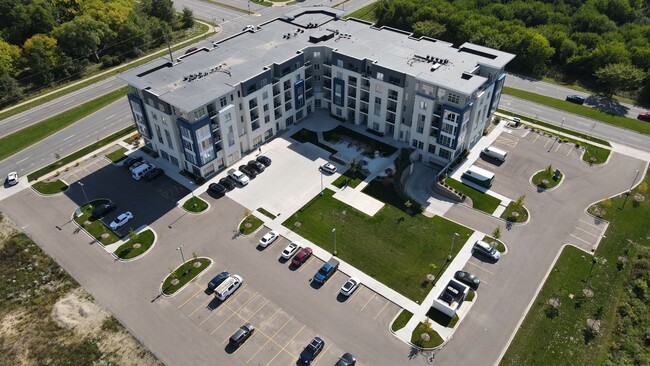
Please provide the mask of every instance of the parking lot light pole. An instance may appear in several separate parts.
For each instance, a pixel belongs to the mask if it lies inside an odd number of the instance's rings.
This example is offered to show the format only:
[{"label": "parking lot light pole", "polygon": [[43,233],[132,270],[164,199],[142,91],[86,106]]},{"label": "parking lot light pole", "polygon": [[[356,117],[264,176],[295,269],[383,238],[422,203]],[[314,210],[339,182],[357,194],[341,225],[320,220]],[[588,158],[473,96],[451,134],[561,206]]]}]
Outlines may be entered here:
[{"label": "parking lot light pole", "polygon": [[628,194],[630,194],[633,188],[635,183],[638,178],[639,173],[639,169],[635,169],[636,174],[635,177],[632,182],[630,188],[628,192]]},{"label": "parking lot light pole", "polygon": [[335,256],[337,255],[336,242],[336,228],[333,228],[332,231],[334,238],[334,248],[333,255]]},{"label": "parking lot light pole", "polygon": [[320,194],[322,197],[323,193],[323,174],[319,169],[321,188]]},{"label": "parking lot light pole", "polygon": [[447,258],[447,261],[451,261],[452,257],[452,254],[456,238],[460,236],[459,235],[458,233],[454,233],[453,237],[452,235],[452,240],[449,254]]},{"label": "parking lot light pole", "polygon": [[[84,184],[83,183],[79,181],[78,184],[80,185],[85,198],[87,204],[89,202],[84,188]],[[638,170],[637,171],[638,173]]]},{"label": "parking lot light pole", "polygon": [[[184,257],[182,249],[184,245],[182,243],[180,246],[176,248],[177,251],[181,251],[180,252],[182,259],[182,265],[186,264],[185,263]],[[185,269],[185,273],[187,273],[187,269]]]}]

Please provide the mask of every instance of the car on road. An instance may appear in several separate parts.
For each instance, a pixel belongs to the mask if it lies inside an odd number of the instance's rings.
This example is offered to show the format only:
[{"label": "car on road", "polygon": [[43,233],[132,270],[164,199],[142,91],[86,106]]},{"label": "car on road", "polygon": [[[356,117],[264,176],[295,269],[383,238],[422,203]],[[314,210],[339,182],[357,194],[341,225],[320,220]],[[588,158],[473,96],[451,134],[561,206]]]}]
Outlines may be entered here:
[{"label": "car on road", "polygon": [[186,54],[188,54],[198,50],[198,48],[196,47],[192,47],[188,49],[187,49],[185,53]]},{"label": "car on road", "polygon": [[637,117],[637,119],[644,121],[646,121],[650,122],[650,112],[640,112]]},{"label": "car on road", "polygon": [[161,176],[164,175],[164,170],[161,168],[155,168],[144,174],[145,175],[141,178],[143,179],[147,182],[151,182]]},{"label": "car on road", "polygon": [[328,162],[324,164],[319,168],[323,171],[333,174],[337,172],[337,168],[332,164]]},{"label": "car on road", "polygon": [[299,244],[295,242],[292,242],[284,249],[281,255],[282,258],[286,259],[290,259],[300,248]]},{"label": "car on road", "polygon": [[274,231],[271,231],[266,234],[260,239],[259,244],[262,247],[266,247],[271,244],[279,237],[278,233]]},{"label": "car on road", "polygon": [[585,97],[578,95],[568,95],[565,100],[576,104],[583,105],[585,101]]},{"label": "car on road", "polygon": [[208,289],[212,292],[222,283],[228,278],[230,277],[230,273],[226,271],[223,271],[214,277],[208,284]]},{"label": "car on road", "polygon": [[476,241],[473,247],[475,253],[479,253],[490,258],[495,261],[497,261],[500,257],[500,253],[496,248],[496,247],[485,242],[481,240],[477,240],[479,241]]},{"label": "car on road", "polygon": [[93,209],[91,216],[91,218],[96,219],[100,218],[109,213],[113,211],[117,208],[116,204],[112,202],[107,202],[109,203],[105,203],[101,204]]},{"label": "car on road", "polygon": [[292,259],[292,264],[297,267],[299,267],[303,264],[311,257],[313,252],[312,248],[308,247],[301,249]]},{"label": "car on road", "polygon": [[211,183],[208,187],[208,191],[213,194],[219,197],[223,196],[226,194],[227,190],[224,186],[218,183]]},{"label": "car on road", "polygon": [[256,162],[257,161],[263,164],[267,167],[271,165],[272,161],[271,159],[266,156],[261,155],[256,158]]},{"label": "car on road", "polygon": [[258,174],[264,172],[265,169],[265,165],[255,160],[252,160],[247,163],[248,167],[249,167],[256,171]]},{"label": "car on road", "polygon": [[133,219],[134,215],[130,212],[128,211],[121,214],[114,220],[109,225],[112,230],[116,230],[120,228],[126,224]]},{"label": "car on road", "polygon": [[243,186],[245,186],[250,182],[249,178],[245,174],[238,170],[234,170],[229,171],[229,175],[232,179],[238,183]]},{"label": "car on road", "polygon": [[344,353],[335,365],[336,366],[355,366],[356,364],[356,358],[350,353]]},{"label": "car on road", "polygon": [[17,172],[11,172],[7,175],[6,182],[7,184],[11,186],[18,184],[19,180]]},{"label": "car on road", "polygon": [[325,342],[319,337],[314,337],[301,353],[300,356],[300,361],[305,364],[309,364],[320,354],[324,347]]},{"label": "car on road", "polygon": [[359,279],[355,277],[350,277],[342,286],[340,290],[340,293],[345,296],[349,296],[359,287],[360,283],[361,283]]},{"label": "car on road", "polygon": [[246,165],[240,165],[238,169],[245,174],[251,179],[253,179],[258,175],[256,171],[248,166]]},{"label": "car on road", "polygon": [[122,165],[125,167],[129,168],[138,163],[142,163],[144,159],[143,158],[139,156],[134,156],[136,157],[128,157],[124,160]]},{"label": "car on road", "polygon": [[455,279],[467,285],[471,288],[475,290],[479,287],[480,283],[480,281],[477,277],[470,273],[465,271],[456,271],[454,277]]},{"label": "car on road", "polygon": [[223,186],[229,191],[233,190],[236,186],[236,183],[229,177],[224,177],[219,180],[219,184],[220,184]]},{"label": "car on road", "polygon": [[250,323],[245,323],[231,336],[228,343],[234,347],[239,347],[254,333],[255,327]]}]

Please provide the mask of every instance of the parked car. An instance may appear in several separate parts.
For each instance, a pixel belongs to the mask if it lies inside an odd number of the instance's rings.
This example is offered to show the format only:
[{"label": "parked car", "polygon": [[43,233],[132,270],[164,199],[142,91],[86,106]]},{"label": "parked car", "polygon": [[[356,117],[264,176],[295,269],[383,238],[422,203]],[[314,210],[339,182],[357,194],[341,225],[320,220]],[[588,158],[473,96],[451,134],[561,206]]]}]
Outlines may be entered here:
[{"label": "parked car", "polygon": [[235,188],[236,184],[230,177],[224,177],[219,180],[219,184],[220,184],[225,187],[228,191],[230,191]]},{"label": "parked car", "polygon": [[576,104],[583,105],[585,101],[585,97],[578,95],[568,95],[565,100]]},{"label": "parked car", "polygon": [[243,282],[243,278],[238,275],[232,275],[225,280],[219,285],[215,288],[214,292],[217,299],[224,301],[231,295],[240,287]]},{"label": "parked car", "polygon": [[457,280],[467,285],[471,288],[475,290],[479,287],[480,283],[480,280],[472,274],[469,273],[465,271],[457,271],[454,276],[456,280]]},{"label": "parked car", "polygon": [[213,194],[219,197],[223,196],[226,194],[227,190],[224,186],[218,183],[211,183],[208,187],[208,191]]},{"label": "parked car", "polygon": [[248,166],[246,165],[240,165],[238,169],[245,174],[251,179],[253,179],[257,176],[257,172]]},{"label": "parked car", "polygon": [[637,117],[637,119],[644,121],[646,121],[650,122],[650,112],[640,112]]},{"label": "parked car", "polygon": [[132,213],[127,211],[127,212],[121,214],[111,222],[109,226],[112,230],[116,230],[120,228],[133,219],[133,215]]},{"label": "parked car", "polygon": [[313,252],[312,248],[308,247],[301,249],[292,259],[292,264],[297,267],[299,267],[303,264],[311,257]]},{"label": "parked car", "polygon": [[17,172],[11,172],[7,175],[6,182],[7,184],[11,186],[18,184],[19,180]]},{"label": "parked car", "polygon": [[319,337],[314,337],[311,341],[303,350],[300,355],[300,361],[305,364],[310,364],[320,353],[324,347],[325,342]]},{"label": "parked car", "polygon": [[300,248],[299,244],[294,242],[292,242],[284,249],[281,255],[282,258],[286,259],[290,259]]},{"label": "parked car", "polygon": [[350,277],[342,286],[340,290],[340,293],[345,296],[349,296],[357,289],[360,284],[361,283],[359,279],[355,277]]},{"label": "parked car", "polygon": [[328,262],[324,263],[317,273],[314,276],[313,280],[317,283],[322,285],[335,273],[339,266],[338,260],[332,257]]},{"label": "parked car", "polygon": [[238,183],[243,186],[246,186],[250,181],[248,177],[243,173],[238,170],[234,170],[229,171],[229,175],[232,179]]},{"label": "parked car", "polygon": [[230,273],[226,271],[224,271],[215,276],[208,284],[208,289],[212,292],[222,283],[229,277],[230,277]]},{"label": "parked car", "polygon": [[500,252],[493,246],[483,241],[479,240],[473,245],[474,252],[477,252],[490,258],[495,261],[497,261],[500,257]]},{"label": "parked car", "polygon": [[255,329],[251,323],[245,323],[231,336],[228,343],[234,347],[240,347],[253,333]]},{"label": "parked car", "polygon": [[91,218],[97,219],[102,217],[108,213],[113,211],[117,208],[116,204],[112,202],[108,202],[100,205],[94,208],[91,215]]},{"label": "parked car", "polygon": [[328,163],[323,164],[320,168],[321,170],[329,173],[332,174],[337,172],[337,168],[332,164],[328,162]]},{"label": "parked car", "polygon": [[252,160],[248,162],[247,165],[258,173],[258,174],[264,172],[265,168],[265,165],[255,160]]},{"label": "parked car", "polygon": [[271,165],[272,161],[271,159],[266,156],[258,156],[255,160],[263,164],[267,167]]},{"label": "parked car", "polygon": [[356,364],[356,359],[353,355],[349,353],[346,353],[342,355],[342,356],[339,360],[335,365],[336,366],[355,366]]},{"label": "parked car", "polygon": [[262,247],[266,247],[271,244],[279,237],[278,233],[274,231],[271,231],[266,234],[260,239],[259,244]]},{"label": "parked car", "polygon": [[125,167],[129,168],[135,164],[138,163],[142,163],[144,158],[137,156],[133,157],[128,157],[124,160],[122,165]]},{"label": "parked car", "polygon": [[164,175],[164,170],[160,168],[155,168],[144,174],[145,175],[141,178],[143,179],[147,182],[151,182],[161,176]]}]

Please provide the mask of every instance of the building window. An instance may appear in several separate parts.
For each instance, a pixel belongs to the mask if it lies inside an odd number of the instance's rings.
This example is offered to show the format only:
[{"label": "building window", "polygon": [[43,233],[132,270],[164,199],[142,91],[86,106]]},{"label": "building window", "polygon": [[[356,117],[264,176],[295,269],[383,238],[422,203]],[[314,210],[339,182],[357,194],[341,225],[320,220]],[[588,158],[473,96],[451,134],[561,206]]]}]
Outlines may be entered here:
[{"label": "building window", "polygon": [[427,109],[427,102],[425,101],[420,101],[420,109]]},{"label": "building window", "polygon": [[161,131],[159,126],[157,125],[155,125],[156,132],[157,138],[159,142],[159,143],[163,144],[164,143],[163,140]]},{"label": "building window", "polygon": [[206,111],[205,108],[202,108],[195,111],[194,112],[194,116],[197,121],[199,119],[206,115]]},{"label": "building window", "polygon": [[418,146],[418,140],[414,139],[412,141],[412,147],[417,148]]},{"label": "building window", "polygon": [[196,164],[196,160],[194,155],[193,154],[189,152],[185,152],[185,160],[188,161],[193,164]]},{"label": "building window", "polygon": [[272,128],[268,130],[267,130],[264,135],[264,138],[265,140],[271,138],[273,134],[273,130]]},{"label": "building window", "polygon": [[376,75],[376,79],[377,79],[381,81],[383,81],[384,76],[383,73],[379,72],[378,71]]},{"label": "building window", "polygon": [[314,63],[314,70],[320,70],[320,64],[316,63],[315,65]]},{"label": "building window", "polygon": [[190,139],[190,134],[189,130],[183,127],[181,127],[179,128],[182,136],[187,138]]},{"label": "building window", "polygon": [[453,93],[449,93],[447,97],[447,100],[451,103],[458,104],[460,100],[460,95]]},{"label": "building window", "polygon": [[169,148],[173,150],[173,144],[172,140],[171,135],[167,129],[165,129],[165,133],[167,141]]},{"label": "building window", "polygon": [[271,122],[270,121],[270,115],[269,117],[268,115],[264,117],[265,123]]},{"label": "building window", "polygon": [[224,122],[229,122],[232,120],[232,116],[231,113],[226,113],[224,116]]},{"label": "building window", "polygon": [[451,157],[451,152],[444,149],[439,149],[438,156],[446,160],[449,160]]},{"label": "building window", "polygon": [[221,97],[223,98],[220,98],[220,105],[221,107],[225,107],[227,105],[227,101],[225,97]]},{"label": "building window", "polygon": [[188,151],[193,152],[192,142],[188,141],[189,140],[182,139],[183,148]]},{"label": "building window", "polygon": [[313,53],[313,58],[320,58],[321,54],[320,55],[320,51],[316,51],[314,52]]},{"label": "building window", "polygon": [[435,154],[435,149],[436,149],[435,145],[431,144],[429,144],[428,147],[428,152],[434,154]]},{"label": "building window", "polygon": [[151,115],[154,120],[158,120],[158,117],[156,113],[152,112],[151,111]]},{"label": "building window", "polygon": [[269,110],[269,106],[270,105],[266,104],[263,106],[263,111],[265,111],[265,112]]},{"label": "building window", "polygon": [[336,66],[342,68],[343,68],[343,60],[339,59],[337,59],[336,62]]},{"label": "building window", "polygon": [[435,95],[434,94],[434,87],[430,85],[422,84],[421,88],[421,92],[424,94],[431,96]]},{"label": "building window", "polygon": [[380,125],[379,127],[379,123],[375,122],[373,122],[373,130],[378,131],[379,131]]},{"label": "building window", "polygon": [[452,112],[448,112],[444,118],[453,123],[456,123],[457,121],[458,116],[457,114]]},{"label": "building window", "polygon": [[424,122],[423,120],[419,120],[417,124],[417,133],[418,133],[422,134],[424,130]]},{"label": "building window", "polygon": [[263,100],[268,99],[268,91],[264,91],[262,94],[262,98]]},{"label": "building window", "polygon": [[376,84],[375,87],[375,91],[378,93],[382,93],[383,87],[382,89],[382,85],[378,84]]}]

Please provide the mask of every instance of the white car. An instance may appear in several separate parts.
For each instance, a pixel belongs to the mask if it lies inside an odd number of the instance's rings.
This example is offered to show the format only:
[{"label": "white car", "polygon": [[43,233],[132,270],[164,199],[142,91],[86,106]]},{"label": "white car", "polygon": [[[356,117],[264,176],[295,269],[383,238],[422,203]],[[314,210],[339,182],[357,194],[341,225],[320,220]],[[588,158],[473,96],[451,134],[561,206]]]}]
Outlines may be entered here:
[{"label": "white car", "polygon": [[345,296],[349,296],[357,289],[360,284],[361,283],[359,279],[355,277],[350,277],[347,281],[341,288],[340,293]]},{"label": "white car", "polygon": [[17,172],[13,172],[9,173],[6,179],[8,185],[12,186],[18,184],[19,180]]},{"label": "white car", "polygon": [[299,244],[294,242],[292,242],[284,249],[281,255],[283,259],[290,259],[300,248]]},{"label": "white car", "polygon": [[330,163],[325,163],[319,168],[324,171],[332,174],[337,172],[337,168],[332,164]]},{"label": "white car", "polygon": [[243,186],[246,186],[250,181],[250,179],[245,174],[238,170],[234,170],[229,173],[230,178],[231,177],[236,181]]},{"label": "white car", "polygon": [[274,231],[271,231],[266,234],[260,239],[259,244],[262,247],[266,247],[271,244],[279,237],[278,233]]},{"label": "white car", "polygon": [[112,230],[116,230],[120,228],[133,219],[133,214],[130,212],[126,212],[121,214],[114,220],[109,225]]}]

